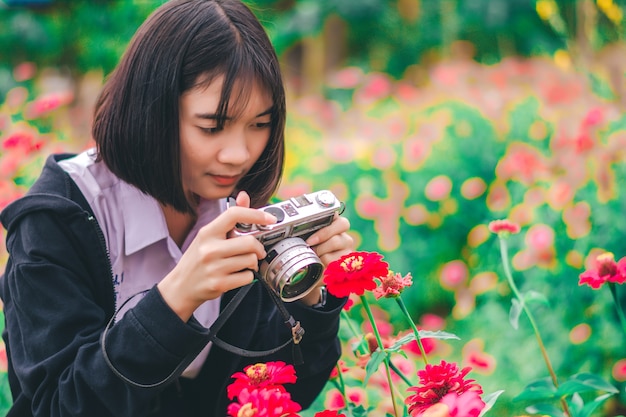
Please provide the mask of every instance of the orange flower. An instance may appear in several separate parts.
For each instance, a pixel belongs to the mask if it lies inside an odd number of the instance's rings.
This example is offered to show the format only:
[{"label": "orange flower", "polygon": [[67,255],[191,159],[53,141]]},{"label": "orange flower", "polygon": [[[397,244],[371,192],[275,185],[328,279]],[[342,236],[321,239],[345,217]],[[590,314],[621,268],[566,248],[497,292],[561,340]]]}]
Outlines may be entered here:
[{"label": "orange flower", "polygon": [[374,279],[387,276],[389,272],[389,266],[386,262],[382,261],[383,256],[375,252],[352,252],[330,263],[324,272],[324,281],[327,287],[328,292],[337,297],[345,297],[351,294],[359,295],[363,295],[366,290],[371,290],[375,289],[377,285]]}]

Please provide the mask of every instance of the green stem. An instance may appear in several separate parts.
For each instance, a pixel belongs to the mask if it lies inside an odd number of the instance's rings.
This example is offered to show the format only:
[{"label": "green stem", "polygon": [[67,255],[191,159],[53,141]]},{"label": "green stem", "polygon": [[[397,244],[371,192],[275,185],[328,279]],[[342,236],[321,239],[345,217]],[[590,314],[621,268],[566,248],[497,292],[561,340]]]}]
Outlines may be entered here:
[{"label": "green stem", "polygon": [[[360,333],[355,328],[352,320],[344,310],[341,313],[343,320],[349,327],[352,333],[356,337],[360,337]],[[402,371],[398,368],[390,361],[390,366],[393,371],[409,386],[414,386],[414,384],[404,375]],[[369,349],[366,344],[364,339],[361,338],[357,347],[361,349],[361,353],[365,354],[369,354]]]},{"label": "green stem", "polygon": [[389,389],[394,410],[394,415],[398,417],[398,412],[396,403],[393,383],[390,372],[390,362],[388,352],[385,351],[379,332],[368,302],[365,296],[361,295],[360,297],[369,319],[375,336],[378,344],[378,348],[384,353],[384,360],[386,372],[387,377],[390,389]]},{"label": "green stem", "polygon": [[335,385],[342,395],[344,399],[345,407],[346,412],[352,417],[352,407],[347,395],[345,382],[343,376],[341,369],[341,365],[337,362],[336,366],[338,377],[336,381],[333,381]]},{"label": "green stem", "polygon": [[[519,302],[523,310],[528,318],[539,345],[540,350],[547,367],[553,383],[555,387],[559,386],[557,377],[547,353],[546,349],[540,334],[538,327],[532,314],[525,302],[513,279],[508,260],[508,250],[506,238],[499,236],[501,257],[506,277],[509,284],[515,296]],[[565,400],[562,397],[561,402],[562,406],[567,416],[572,416]]]},{"label": "green stem", "polygon": [[350,330],[355,337],[360,338],[359,343],[357,347],[360,351],[360,353],[365,354],[370,354],[369,349],[365,341],[361,336],[361,335],[354,326],[352,319],[348,316],[345,310],[341,310],[341,315],[343,318],[345,323],[349,326]]},{"label": "green stem", "polygon": [[419,335],[419,331],[416,326],[409,313],[401,297],[399,296],[395,298],[400,308],[409,322],[412,329],[422,357],[425,365],[428,365],[428,361],[421,339]]},{"label": "green stem", "polygon": [[624,310],[621,304],[620,300],[617,294],[617,289],[615,283],[609,282],[608,285],[612,295],[616,308],[619,319],[622,327],[625,333],[626,333],[626,318],[624,314]]}]

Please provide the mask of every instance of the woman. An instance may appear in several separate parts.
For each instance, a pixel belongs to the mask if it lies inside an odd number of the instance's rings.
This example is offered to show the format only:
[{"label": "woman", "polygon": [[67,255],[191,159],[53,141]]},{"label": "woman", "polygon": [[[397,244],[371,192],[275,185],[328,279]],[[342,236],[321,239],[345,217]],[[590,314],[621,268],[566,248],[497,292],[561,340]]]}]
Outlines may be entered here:
[{"label": "woman", "polygon": [[[171,0],[155,11],[137,31],[125,55],[106,83],[96,106],[93,130],[96,148],[77,155],[52,155],[28,195],[5,208],[0,218],[7,231],[7,247],[10,255],[0,288],[6,321],[4,336],[9,360],[9,379],[14,402],[8,416],[224,416],[229,400],[225,394],[232,374],[250,363],[278,360],[293,364],[292,345],[262,357],[242,356],[209,342],[209,328],[241,287],[250,289],[218,333],[219,339],[248,351],[270,351],[291,336],[268,291],[252,278],[267,250],[251,236],[227,237],[238,223],[269,225],[277,219],[257,208],[266,204],[277,188],[282,174],[284,148],[285,96],[277,57],[262,27],[249,9],[238,0]],[[306,408],[320,392],[340,354],[337,334],[342,300],[329,296],[324,305],[317,287],[300,300],[284,305],[307,332],[299,344],[304,363],[296,363],[297,382],[289,388],[293,399]],[[352,250],[348,221],[338,215],[331,224],[310,236],[307,241],[325,265]],[[227,208],[226,197],[235,197],[236,206]]]}]

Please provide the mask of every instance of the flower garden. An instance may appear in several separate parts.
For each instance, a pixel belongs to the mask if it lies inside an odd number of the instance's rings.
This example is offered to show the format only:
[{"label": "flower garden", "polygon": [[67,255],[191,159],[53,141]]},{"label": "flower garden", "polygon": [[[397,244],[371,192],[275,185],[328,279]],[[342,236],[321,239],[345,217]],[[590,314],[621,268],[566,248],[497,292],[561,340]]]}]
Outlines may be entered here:
[{"label": "flower garden", "polygon": [[[255,407],[265,407],[267,415],[336,416],[529,416],[610,417],[626,415],[626,331],[625,244],[626,118],[604,72],[581,73],[559,60],[545,58],[507,59],[489,66],[469,61],[443,62],[430,68],[428,85],[416,86],[407,80],[394,80],[386,74],[345,67],[329,78],[325,94],[289,98],[286,172],[277,200],[327,187],[344,201],[362,263],[344,262],[346,282],[337,290],[350,295],[350,307],[342,313],[341,339],[344,352],[336,372],[312,408],[303,411],[286,400],[277,387],[296,378],[279,364],[261,364],[236,376],[233,381],[243,381],[233,393],[233,416],[254,416]],[[77,96],[73,87],[59,88],[52,73],[29,62],[13,68],[14,86],[0,104],[0,208],[26,192],[50,152],[76,152],[89,146],[90,96]],[[272,382],[274,397],[257,395],[263,387],[248,381],[260,372]],[[0,413],[11,403],[5,373],[0,380]],[[97,74],[87,77],[87,90],[95,94],[103,78]],[[6,371],[6,355],[0,357],[0,371]]]}]

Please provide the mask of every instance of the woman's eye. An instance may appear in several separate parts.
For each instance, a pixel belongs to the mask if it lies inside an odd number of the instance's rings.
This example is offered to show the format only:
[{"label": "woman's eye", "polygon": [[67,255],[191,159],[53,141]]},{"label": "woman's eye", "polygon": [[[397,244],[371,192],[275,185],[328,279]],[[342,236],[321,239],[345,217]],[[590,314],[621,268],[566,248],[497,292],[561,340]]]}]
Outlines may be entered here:
[{"label": "woman's eye", "polygon": [[217,127],[199,127],[199,129],[203,132],[207,134],[214,134],[220,131],[221,129]]},{"label": "woman's eye", "polygon": [[271,122],[269,121],[265,122],[259,122],[254,124],[254,127],[261,129],[268,128],[271,126]]}]

